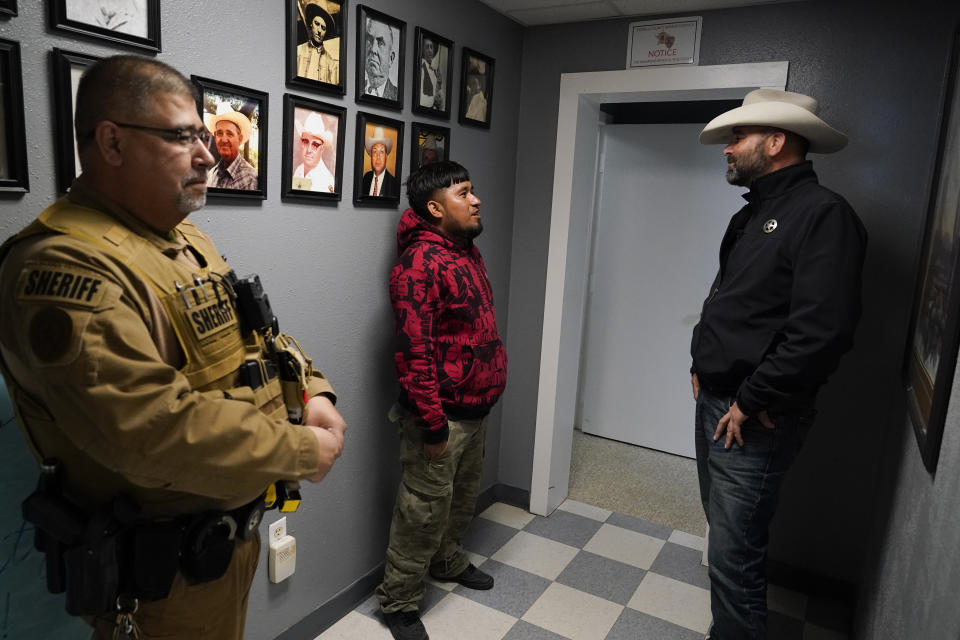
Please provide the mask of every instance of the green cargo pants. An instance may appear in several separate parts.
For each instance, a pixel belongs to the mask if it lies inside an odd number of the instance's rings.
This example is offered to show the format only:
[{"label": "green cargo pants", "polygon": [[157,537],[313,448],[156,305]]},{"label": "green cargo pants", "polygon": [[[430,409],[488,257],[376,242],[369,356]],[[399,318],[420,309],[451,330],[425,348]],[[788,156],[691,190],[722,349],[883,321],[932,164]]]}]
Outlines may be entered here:
[{"label": "green cargo pants", "polygon": [[461,544],[461,539],[473,517],[483,466],[486,419],[449,421],[449,437],[446,449],[441,455],[431,460],[424,458],[421,429],[408,411],[395,404],[389,415],[391,421],[397,424],[400,433],[402,474],[391,525],[383,582],[376,589],[382,612],[416,611],[424,591],[423,579],[428,569],[438,576],[451,577],[468,568],[469,560]]}]

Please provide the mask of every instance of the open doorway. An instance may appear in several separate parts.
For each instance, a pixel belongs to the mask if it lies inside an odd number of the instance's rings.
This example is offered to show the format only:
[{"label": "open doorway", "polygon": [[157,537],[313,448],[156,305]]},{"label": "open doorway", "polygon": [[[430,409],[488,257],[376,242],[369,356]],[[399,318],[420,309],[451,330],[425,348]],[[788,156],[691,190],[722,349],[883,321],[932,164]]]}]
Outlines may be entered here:
[{"label": "open doorway", "polygon": [[567,497],[578,395],[591,248],[593,217],[596,205],[601,162],[600,123],[609,120],[600,110],[603,104],[656,102],[661,103],[741,99],[748,91],[760,87],[786,88],[787,62],[674,68],[663,68],[563,75],[561,82],[558,132],[575,132],[557,136],[557,144],[547,274],[530,507],[533,514],[548,515]]}]

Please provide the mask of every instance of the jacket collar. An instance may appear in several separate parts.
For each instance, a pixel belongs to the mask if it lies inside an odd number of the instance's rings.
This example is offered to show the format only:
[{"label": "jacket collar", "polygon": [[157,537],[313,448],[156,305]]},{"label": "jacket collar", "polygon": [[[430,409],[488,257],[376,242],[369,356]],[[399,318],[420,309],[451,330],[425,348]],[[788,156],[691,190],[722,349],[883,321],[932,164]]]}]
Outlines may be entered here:
[{"label": "jacket collar", "polygon": [[808,160],[784,168],[765,175],[755,180],[751,186],[750,191],[742,195],[749,202],[753,202],[775,198],[800,185],[818,181],[812,166],[812,162]]}]

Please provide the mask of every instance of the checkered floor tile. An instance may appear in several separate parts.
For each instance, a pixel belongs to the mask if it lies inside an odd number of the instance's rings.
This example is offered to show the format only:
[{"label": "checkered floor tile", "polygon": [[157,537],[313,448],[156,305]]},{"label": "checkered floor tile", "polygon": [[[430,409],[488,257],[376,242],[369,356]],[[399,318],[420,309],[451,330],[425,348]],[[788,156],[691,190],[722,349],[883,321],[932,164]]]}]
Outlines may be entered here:
[{"label": "checkered floor tile", "polygon": [[[428,580],[420,611],[431,640],[702,640],[710,622],[709,579],[701,562],[703,538],[646,521],[569,500],[546,519],[502,503],[494,504],[474,520],[464,542],[474,563],[495,578],[495,587],[488,591],[474,591],[452,583]],[[837,629],[846,619],[834,604],[771,585],[769,592],[769,635],[780,640],[844,640],[848,637]],[[376,597],[370,597],[315,640],[392,640],[382,620]]]}]

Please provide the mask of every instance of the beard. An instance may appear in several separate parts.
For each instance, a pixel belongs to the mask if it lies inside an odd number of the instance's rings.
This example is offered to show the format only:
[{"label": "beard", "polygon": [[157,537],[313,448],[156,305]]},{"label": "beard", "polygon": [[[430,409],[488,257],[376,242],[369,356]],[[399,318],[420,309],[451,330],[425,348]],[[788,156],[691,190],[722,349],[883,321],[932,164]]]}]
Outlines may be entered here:
[{"label": "beard", "polygon": [[185,216],[193,212],[202,208],[206,203],[206,189],[197,194],[187,190],[187,187],[198,182],[206,183],[206,172],[202,171],[197,173],[189,175],[182,180],[182,189],[178,196],[177,211]]},{"label": "beard", "polygon": [[726,174],[727,182],[733,185],[749,187],[756,178],[768,172],[769,160],[762,152],[763,140],[759,140],[752,149],[739,155],[731,155],[727,157],[729,165]]}]

